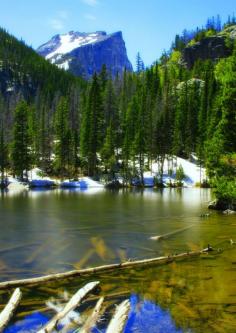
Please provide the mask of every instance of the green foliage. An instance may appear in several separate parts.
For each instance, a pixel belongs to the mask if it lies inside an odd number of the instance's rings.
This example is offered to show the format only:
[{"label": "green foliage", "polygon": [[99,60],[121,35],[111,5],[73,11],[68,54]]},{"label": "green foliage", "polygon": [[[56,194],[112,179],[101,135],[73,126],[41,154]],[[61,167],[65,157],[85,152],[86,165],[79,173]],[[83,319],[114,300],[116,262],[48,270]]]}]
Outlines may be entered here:
[{"label": "green foliage", "polygon": [[97,165],[98,161],[97,156],[98,151],[101,149],[104,136],[104,115],[102,112],[102,102],[101,87],[97,75],[95,74],[92,81],[91,85],[89,88],[88,96],[86,101],[81,132],[81,155],[87,157],[87,169],[88,175],[93,176],[97,173]]},{"label": "green foliage", "polygon": [[4,136],[4,132],[3,125],[1,126],[0,135],[0,164],[1,178],[2,182],[4,181],[5,173],[6,168],[9,166],[9,159],[8,155],[9,151],[8,150],[8,146],[6,142],[6,140]]},{"label": "green foliage", "polygon": [[63,176],[69,176],[69,170],[71,155],[71,149],[72,135],[71,130],[69,126],[69,119],[68,117],[69,113],[69,109],[68,100],[64,97],[62,97],[59,102],[57,108],[55,115],[55,122],[54,120],[55,128],[55,168],[56,172]]},{"label": "green foliage", "polygon": [[[68,73],[52,65],[47,61],[36,53],[33,49],[27,46],[23,42],[19,42],[16,38],[9,34],[4,29],[0,29],[0,59],[3,77],[5,76],[8,82],[12,82],[15,87],[20,90],[26,100],[29,100],[37,91],[39,89],[52,98],[56,91],[61,91],[64,95],[67,91],[69,85],[76,81],[74,77]],[[5,91],[8,86],[3,87]]]},{"label": "green foliage", "polygon": [[173,51],[170,57],[170,61],[176,63],[178,63],[180,61],[181,57],[181,52],[179,51]]},{"label": "green foliage", "polygon": [[[1,29],[0,34],[0,58],[4,80],[1,86],[1,93],[4,106],[0,108],[3,130],[0,139],[1,150],[0,163],[5,168],[7,164],[7,147],[11,144],[11,162],[13,170],[22,177],[24,170],[36,165],[46,171],[64,177],[77,177],[81,167],[84,173],[93,176],[103,173],[113,176],[118,172],[122,175],[127,183],[131,182],[134,176],[138,176],[142,183],[144,169],[150,169],[152,161],[156,160],[159,166],[159,182],[162,183],[163,167],[166,158],[173,155],[187,157],[196,152],[202,166],[206,166],[211,183],[219,187],[221,181],[232,183],[235,176],[234,156],[236,148],[236,50],[232,56],[215,63],[209,60],[195,62],[194,68],[190,71],[181,64],[181,52],[188,42],[212,35],[219,30],[215,20],[210,19],[206,29],[198,30],[193,33],[185,31],[182,36],[177,36],[171,52],[164,53],[159,62],[154,63],[150,68],[145,69],[139,54],[137,58],[137,73],[124,72],[123,76],[111,79],[105,65],[99,73],[94,75],[91,81],[84,83],[52,65],[40,57],[32,50]],[[13,121],[10,113],[15,109],[16,102],[25,98],[28,103],[20,102],[16,109]],[[177,181],[182,182],[184,175],[180,167],[177,171]],[[14,83],[13,92],[7,94],[7,82]],[[21,143],[19,133],[23,133]]]},{"label": "green foliage", "polygon": [[3,184],[5,176],[5,171],[8,166],[9,168],[9,149],[8,144],[6,138],[6,129],[4,126],[4,103],[2,99],[0,97],[0,163],[1,181]]},{"label": "green foliage", "polygon": [[[206,157],[209,176],[213,179],[224,175],[226,168],[227,170],[225,163],[222,163],[226,154],[233,154],[236,150],[236,106],[235,102],[236,98],[236,88],[235,84],[236,80],[236,60],[235,55],[219,62],[216,67],[216,77],[219,83],[217,98],[215,100],[214,108],[212,113],[210,131],[210,136],[206,143]],[[223,72],[220,71],[224,68]]]},{"label": "green foliage", "polygon": [[11,155],[13,164],[13,169],[14,173],[22,179],[24,178],[24,170],[28,171],[32,165],[32,149],[31,145],[32,143],[32,139],[30,130],[29,125],[29,117],[30,109],[25,101],[20,101],[15,110],[14,119],[13,138],[12,147],[12,151]]},{"label": "green foliage", "polygon": [[218,178],[215,181],[215,187],[214,192],[216,196],[220,201],[228,203],[229,207],[236,205],[236,180],[230,180],[226,177],[223,176]]},{"label": "green foliage", "polygon": [[107,131],[103,146],[101,150],[101,158],[103,162],[105,168],[105,172],[107,173],[114,174],[116,163],[115,153],[114,148],[114,143],[112,130],[112,126],[110,123],[110,125],[107,129]]},{"label": "green foliage", "polygon": [[176,173],[176,178],[177,182],[182,182],[186,176],[185,175],[182,165],[181,165],[177,168]]}]

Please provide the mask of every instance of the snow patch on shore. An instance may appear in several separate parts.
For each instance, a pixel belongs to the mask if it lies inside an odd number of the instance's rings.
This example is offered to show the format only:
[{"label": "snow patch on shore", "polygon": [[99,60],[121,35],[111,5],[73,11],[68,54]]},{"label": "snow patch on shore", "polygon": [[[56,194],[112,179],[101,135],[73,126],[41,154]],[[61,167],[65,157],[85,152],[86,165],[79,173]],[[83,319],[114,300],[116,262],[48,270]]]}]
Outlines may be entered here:
[{"label": "snow patch on shore", "polygon": [[[175,158],[174,159],[173,166],[170,161],[169,165],[167,158],[164,163],[163,172],[163,179],[164,183],[167,183],[171,181],[175,181],[175,177],[176,171],[180,166],[182,166],[185,176],[186,176],[183,182],[184,186],[188,186],[188,187],[196,185],[196,183],[199,183],[206,179],[206,172],[205,168],[200,168],[200,167],[195,159],[194,158],[192,163],[191,161],[179,157]],[[151,175],[158,175],[158,163],[153,163],[151,172],[145,173],[146,178],[147,177]],[[169,172],[170,168],[172,168],[172,174],[171,176]]]},{"label": "snow patch on shore", "polygon": [[80,180],[85,182],[87,185],[89,189],[91,187],[96,188],[104,188],[104,185],[97,181],[95,181],[89,177],[83,177],[81,178],[80,179]]},{"label": "snow patch on shore", "polygon": [[[175,180],[176,171],[181,165],[186,176],[182,184],[187,187],[192,187],[206,179],[206,171],[204,168],[200,168],[197,163],[197,159],[193,156],[192,161],[187,160],[179,157],[175,158],[171,161],[165,160],[163,168],[163,181],[166,185],[171,182],[174,184]],[[42,170],[38,168],[34,168],[28,172],[29,181],[35,181],[40,180],[53,181],[55,185],[59,185],[62,183],[57,179],[52,178],[44,176]],[[85,191],[88,189],[101,189],[105,186],[99,182],[94,180],[89,177],[82,177],[78,179],[86,184]],[[29,187],[27,185],[23,184],[18,180],[12,177],[8,177],[9,183],[8,190],[13,191],[18,191],[27,189]],[[157,162],[153,163],[150,171],[144,172],[144,177],[147,181],[148,185],[150,185],[151,181],[154,177],[158,177],[159,171],[159,166]],[[172,173],[170,175],[170,169],[172,169]]]}]

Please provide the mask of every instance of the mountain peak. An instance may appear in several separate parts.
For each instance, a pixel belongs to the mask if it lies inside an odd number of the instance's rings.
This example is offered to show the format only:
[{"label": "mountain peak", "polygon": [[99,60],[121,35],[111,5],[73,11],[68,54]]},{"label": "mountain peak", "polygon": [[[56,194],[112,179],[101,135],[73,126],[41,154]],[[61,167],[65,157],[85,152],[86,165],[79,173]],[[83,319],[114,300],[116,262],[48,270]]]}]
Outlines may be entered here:
[{"label": "mountain peak", "polygon": [[46,58],[46,59],[60,67],[70,71],[76,75],[83,75],[86,77],[90,77],[95,72],[100,71],[104,63],[113,75],[124,70],[125,67],[128,70],[132,70],[132,66],[128,59],[124,42],[121,31],[110,34],[108,34],[104,31],[99,31],[88,33],[75,31],[71,31],[67,33],[53,36],[51,40],[40,46],[37,50],[38,53]]}]

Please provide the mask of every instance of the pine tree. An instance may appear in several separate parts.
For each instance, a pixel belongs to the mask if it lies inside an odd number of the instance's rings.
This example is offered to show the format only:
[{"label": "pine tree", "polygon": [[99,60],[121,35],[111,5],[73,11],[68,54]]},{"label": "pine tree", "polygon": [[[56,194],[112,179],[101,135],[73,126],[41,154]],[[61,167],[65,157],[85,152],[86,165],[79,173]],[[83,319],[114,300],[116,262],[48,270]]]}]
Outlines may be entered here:
[{"label": "pine tree", "polygon": [[70,172],[73,176],[75,178],[77,177],[79,170],[80,165],[81,167],[81,160],[79,156],[79,146],[80,140],[79,136],[80,132],[80,114],[82,107],[82,99],[80,95],[80,91],[77,86],[72,86],[71,89],[69,99],[69,126],[71,130],[72,139],[71,142],[71,153],[70,164],[71,170]]},{"label": "pine tree", "polygon": [[[198,121],[198,132],[196,146],[196,152],[200,162],[200,166],[203,162],[205,157],[204,154],[204,145],[207,138],[211,120],[211,116],[212,106],[214,100],[215,94],[215,82],[214,67],[212,61],[205,61],[199,68],[199,73],[195,75],[201,76],[203,86],[201,96],[199,108]],[[212,136],[210,133],[209,135],[211,138]]]},{"label": "pine tree", "polygon": [[112,127],[113,128],[112,124],[111,123],[107,128],[105,140],[103,146],[101,150],[101,158],[105,167],[105,173],[109,173],[110,174],[112,179],[114,178],[116,165],[115,149],[114,144],[114,139]]},{"label": "pine tree", "polygon": [[192,79],[188,81],[188,93],[187,108],[187,112],[185,120],[186,124],[185,141],[185,147],[184,149],[187,156],[189,157],[191,153],[196,151],[196,143],[198,139],[198,122],[200,110],[201,102],[202,91],[204,83],[203,81],[195,79]]},{"label": "pine tree", "polygon": [[123,134],[122,151],[123,171],[123,175],[126,182],[130,181],[131,176],[130,173],[130,166],[131,158],[133,161],[133,177],[136,172],[135,167],[135,155],[136,151],[134,151],[133,146],[135,138],[137,119],[138,112],[139,108],[139,105],[138,100],[136,95],[134,95],[128,105],[127,111],[125,115],[125,118],[123,126]]},{"label": "pine tree", "polygon": [[[145,120],[145,107],[146,97],[144,92],[142,92],[142,96],[138,96],[137,99],[138,103],[136,105],[136,127],[134,135],[134,140],[132,144],[132,150],[133,158],[134,162],[138,158],[139,169],[139,173],[141,184],[143,187],[144,185],[144,175],[143,177],[144,170],[144,166],[145,154],[147,150],[147,137],[146,128],[147,124]],[[140,91],[139,94],[141,93]]]},{"label": "pine tree", "polygon": [[4,130],[3,123],[1,124],[0,135],[0,161],[1,179],[1,183],[0,185],[4,186],[5,182],[5,171],[8,166],[9,166],[8,153],[8,145],[7,145],[4,133]]},{"label": "pine tree", "polygon": [[47,173],[51,173],[52,172],[51,163],[52,145],[53,147],[52,135],[52,131],[53,133],[51,122],[50,124],[49,111],[50,109],[48,103],[43,101],[41,107],[39,111],[38,122],[39,122],[38,127],[38,138],[37,142],[38,150],[37,156],[38,154],[38,165],[43,171]]},{"label": "pine tree", "polygon": [[94,176],[97,171],[97,154],[102,146],[103,140],[102,140],[104,131],[103,133],[104,116],[102,113],[102,100],[100,87],[97,76],[98,75],[94,74],[92,82],[89,91],[86,103],[86,107],[84,111],[83,116],[81,131],[81,150],[82,156],[87,157],[88,171],[88,176]]},{"label": "pine tree", "polygon": [[5,104],[3,99],[1,95],[0,97],[0,164],[1,180],[0,187],[6,185],[5,182],[5,171],[8,166],[9,166],[8,149],[8,145],[6,141],[6,128],[4,125],[4,121],[5,119],[4,114]]},{"label": "pine tree", "polygon": [[138,51],[136,58],[136,72],[139,73],[143,71],[144,71],[145,68],[144,63],[141,57],[139,52]]},{"label": "pine tree", "polygon": [[216,31],[219,32],[220,32],[222,28],[220,15],[217,15],[216,22]]},{"label": "pine tree", "polygon": [[[226,183],[231,182],[231,178],[235,178],[235,167],[233,163],[231,164],[230,160],[234,161],[234,159],[229,158],[229,155],[234,154],[236,150],[236,105],[235,107],[236,91],[235,83],[236,75],[236,59],[235,54],[227,59],[220,60],[216,67],[216,77],[219,85],[211,117],[211,136],[209,136],[205,144],[206,148],[206,163],[209,175],[214,184],[216,184],[220,188],[219,184],[222,182]],[[228,168],[231,172],[225,172]]]},{"label": "pine tree", "polygon": [[72,140],[71,131],[69,127],[69,120],[68,118],[69,114],[69,110],[68,101],[65,97],[61,97],[58,104],[56,111],[55,118],[55,168],[56,172],[63,177],[68,176],[69,172],[71,153],[71,144]]},{"label": "pine tree", "polygon": [[[115,94],[115,93],[112,80],[109,80],[107,83],[106,90],[105,88],[103,99],[103,104],[104,124],[104,130],[106,131],[108,127],[112,127],[111,128],[113,135],[113,140],[116,147],[118,147],[119,125],[120,127],[119,120],[119,114],[117,98]],[[106,135],[105,133],[104,138]]]},{"label": "pine tree", "polygon": [[29,125],[29,107],[25,101],[20,101],[15,110],[14,119],[13,136],[12,151],[11,155],[13,164],[13,170],[16,175],[22,180],[24,179],[24,171],[26,171],[26,178],[27,176],[27,172],[32,165],[32,142],[30,134]]},{"label": "pine tree", "polygon": [[107,69],[105,63],[104,65],[103,63],[102,68],[99,74],[99,80],[101,89],[101,93],[103,93],[105,91],[108,80],[108,74]]}]

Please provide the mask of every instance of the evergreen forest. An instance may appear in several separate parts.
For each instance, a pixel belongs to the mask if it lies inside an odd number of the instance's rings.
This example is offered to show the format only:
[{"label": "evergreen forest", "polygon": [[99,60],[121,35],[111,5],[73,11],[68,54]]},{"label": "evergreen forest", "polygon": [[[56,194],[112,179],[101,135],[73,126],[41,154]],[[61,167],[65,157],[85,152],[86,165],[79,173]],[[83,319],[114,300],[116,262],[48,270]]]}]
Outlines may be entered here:
[{"label": "evergreen forest", "polygon": [[208,20],[206,27],[189,32],[185,30],[182,35],[177,35],[169,51],[164,53],[152,66],[146,69],[139,53],[137,57],[136,72],[125,72],[112,78],[105,66],[87,82],[58,68],[36,54],[34,50],[1,29],[0,36],[0,165],[2,177],[9,172],[23,180],[27,175],[27,171],[39,166],[43,173],[63,179],[68,178],[75,179],[81,174],[110,181],[122,176],[128,186],[135,176],[143,185],[143,172],[150,169],[154,160],[159,163],[159,172],[156,182],[156,186],[162,186],[163,163],[167,158],[172,166],[176,156],[188,159],[197,156],[199,164],[207,169],[208,179],[202,179],[202,186],[214,186],[217,197],[234,204],[236,199],[236,43],[228,39],[230,55],[217,61],[207,60],[197,60],[192,68],[188,68],[181,61],[182,50],[188,45],[192,45],[202,39],[236,25],[233,17],[222,27],[219,19]]}]

